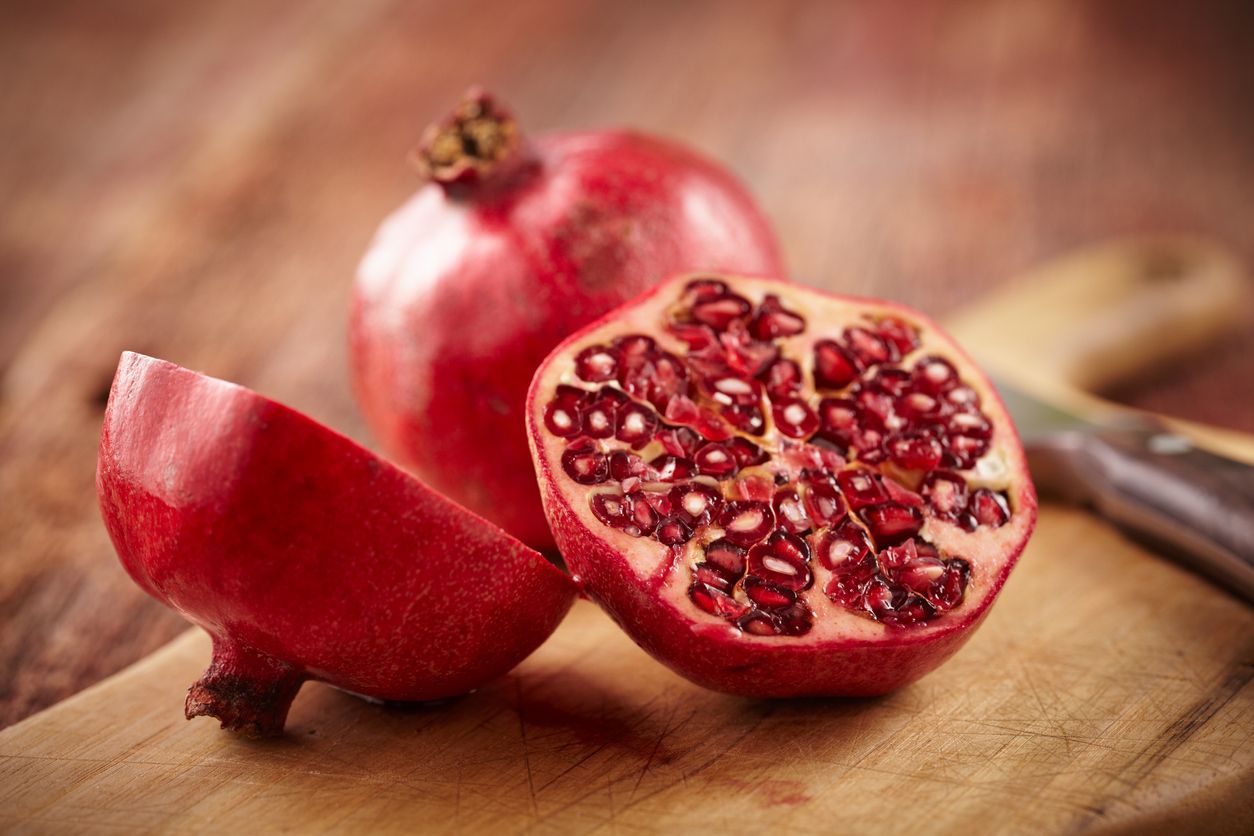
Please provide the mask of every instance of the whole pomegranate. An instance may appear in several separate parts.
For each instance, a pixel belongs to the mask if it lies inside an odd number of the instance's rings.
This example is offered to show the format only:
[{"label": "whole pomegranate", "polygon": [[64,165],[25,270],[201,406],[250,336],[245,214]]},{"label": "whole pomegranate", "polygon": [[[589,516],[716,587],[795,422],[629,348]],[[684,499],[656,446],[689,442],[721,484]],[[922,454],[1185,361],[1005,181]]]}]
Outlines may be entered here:
[{"label": "whole pomegranate", "polygon": [[206,630],[213,638],[213,662],[187,696],[186,715],[214,715],[226,727],[257,737],[280,733],[294,695],[306,679],[318,679],[355,693],[386,700],[433,700],[464,693],[511,669],[551,634],[574,601],[575,584],[539,554],[347,439],[304,416],[245,389],[151,358],[126,352],[122,358],[107,405],[98,458],[97,487],[104,520],[125,569],[141,587]]},{"label": "whole pomegranate", "polygon": [[671,280],[564,341],[539,367],[529,392],[528,429],[547,515],[564,558],[587,590],[646,650],[682,674],[707,687],[749,696],[874,695],[908,684],[949,657],[984,617],[1033,530],[1037,502],[1016,432],[991,384],[954,342],[926,317],[890,302],[831,295],[772,280],[702,277]]},{"label": "whole pomegranate", "polygon": [[367,420],[387,451],[435,488],[538,549],[554,546],[533,481],[522,420],[527,385],[537,365],[562,338],[669,275],[694,269],[783,274],[773,233],[742,186],[721,167],[674,143],[626,131],[551,134],[528,143],[511,116],[486,93],[472,90],[451,115],[428,130],[414,157],[429,182],[383,224],[359,268],[351,324],[351,348],[355,390]]}]

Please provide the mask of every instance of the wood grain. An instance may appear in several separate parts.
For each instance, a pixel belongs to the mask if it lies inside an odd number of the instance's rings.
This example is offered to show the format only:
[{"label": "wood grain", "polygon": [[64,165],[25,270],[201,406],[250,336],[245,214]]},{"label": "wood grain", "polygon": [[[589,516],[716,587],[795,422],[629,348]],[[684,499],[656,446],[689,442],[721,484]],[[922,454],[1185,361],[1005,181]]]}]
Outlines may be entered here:
[{"label": "wood grain", "polygon": [[[533,130],[626,123],[681,138],[728,162],[753,188],[779,227],[795,274],[820,285],[895,296],[937,314],[958,306],[1042,258],[1112,234],[1173,228],[1205,232],[1254,260],[1254,113],[1248,45],[1253,31],[1245,4],[979,2],[930,4],[645,2],[415,3],[386,0],[299,3],[21,0],[7,4],[0,34],[0,179],[6,199],[0,233],[0,725],[28,715],[142,656],[182,630],[182,622],[137,591],[118,568],[95,512],[91,469],[104,394],[120,349],[137,349],[252,386],[367,441],[345,385],[344,304],[356,260],[378,220],[415,186],[402,158],[423,125],[474,80],[498,89]],[[1249,337],[1127,396],[1201,419],[1254,428]]]},{"label": "wood grain", "polygon": [[1082,512],[1046,506],[1036,536],[983,628],[951,662],[913,686],[881,699],[754,702],[720,695],[692,685],[651,660],[590,603],[579,603],[553,638],[513,673],[466,698],[436,708],[384,708],[314,683],[306,686],[293,706],[285,739],[258,745],[221,731],[212,721],[181,718],[182,693],[209,658],[208,639],[194,631],[117,677],[0,734],[0,829],[160,832],[582,833],[603,832],[833,833],[1250,832],[1254,822],[1254,611],[1137,548]]}]

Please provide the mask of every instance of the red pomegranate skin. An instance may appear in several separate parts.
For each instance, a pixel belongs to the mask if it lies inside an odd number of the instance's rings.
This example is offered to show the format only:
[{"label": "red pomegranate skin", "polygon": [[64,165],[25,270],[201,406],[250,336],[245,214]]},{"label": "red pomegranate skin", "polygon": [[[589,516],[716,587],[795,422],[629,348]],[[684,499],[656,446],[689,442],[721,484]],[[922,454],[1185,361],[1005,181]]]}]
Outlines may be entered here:
[{"label": "red pomegranate skin", "polygon": [[369,424],[390,455],[410,468],[435,489],[495,523],[536,549],[552,552],[554,544],[534,482],[524,427],[524,400],[535,367],[563,337],[677,271],[713,270],[785,275],[773,232],[742,185],[720,166],[677,144],[626,130],[551,134],[520,144],[515,155],[488,173],[459,171],[446,182],[437,176],[385,221],[359,268],[351,319],[351,352],[356,394]]},{"label": "red pomegranate skin", "polygon": [[138,354],[123,354],[106,410],[99,450],[97,488],[104,521],[125,569],[142,588],[206,630],[214,639],[214,662],[188,695],[187,715],[213,714],[226,726],[259,736],[278,732],[300,683],[310,678],[380,700],[433,700],[466,693],[514,667],[554,630],[573,602],[576,590],[569,578],[538,554],[346,438],[300,414],[241,387]]},{"label": "red pomegranate skin", "polygon": [[[745,697],[766,698],[882,695],[910,684],[945,662],[967,641],[983,621],[1019,557],[1035,525],[1038,505],[1021,445],[1000,397],[972,360],[927,316],[894,302],[847,297],[806,288],[797,291],[834,302],[873,303],[878,312],[916,322],[941,340],[949,356],[961,360],[966,382],[979,389],[986,412],[1005,428],[1010,468],[1023,476],[1015,496],[1016,512],[1022,521],[1022,538],[999,557],[997,571],[983,582],[981,595],[924,628],[888,630],[877,640],[826,640],[820,643],[775,636],[752,637],[717,619],[694,619],[691,609],[682,610],[660,592],[667,578],[659,574],[643,585],[615,544],[617,535],[606,527],[588,525],[572,508],[572,497],[583,498],[544,450],[551,441],[541,415],[553,391],[544,383],[555,363],[570,367],[574,354],[586,344],[606,342],[613,334],[648,332],[642,311],[658,305],[659,298],[669,301],[691,277],[680,276],[651,290],[564,340],[539,367],[528,395],[528,434],[544,503],[560,551],[582,588],[648,653],[691,681],[708,688]],[[779,292],[782,283],[724,277],[737,292],[754,285]]]}]

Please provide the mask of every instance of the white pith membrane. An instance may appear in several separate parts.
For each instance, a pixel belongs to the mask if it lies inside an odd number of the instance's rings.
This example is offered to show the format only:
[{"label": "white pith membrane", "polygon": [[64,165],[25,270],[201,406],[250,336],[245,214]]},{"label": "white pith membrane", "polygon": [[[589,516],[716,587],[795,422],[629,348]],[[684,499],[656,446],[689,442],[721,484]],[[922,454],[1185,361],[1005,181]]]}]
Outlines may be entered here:
[{"label": "white pith membrane", "polygon": [[[881,301],[829,296],[777,281],[712,277],[677,280],[564,348],[541,369],[531,415],[538,449],[579,521],[624,557],[636,579],[693,620],[695,629],[723,626],[750,639],[788,642],[902,635],[958,621],[986,597],[1031,521],[1021,511],[1028,489],[1019,446],[1008,417],[988,385],[948,338],[913,311]],[[800,402],[760,390],[761,429],[717,428],[735,396],[754,400],[752,377],[709,373],[709,357],[736,353],[729,345],[749,346],[749,354],[794,361],[800,369]],[[700,438],[688,462],[703,461],[707,470],[726,464],[726,453],[716,446],[748,440],[770,456],[765,464],[741,466],[729,477],[669,475],[676,463],[657,459],[669,452],[658,436],[683,424],[714,424],[712,439]],[[866,363],[849,385],[815,386],[815,345],[836,342],[850,357],[851,328],[896,336],[904,354],[881,336],[891,360]],[[653,361],[665,351],[683,360],[688,373],[687,396],[624,391],[623,356],[640,346],[634,335],[654,340]],[[878,418],[864,418],[856,431],[862,450],[820,418],[818,431],[783,433],[775,418],[802,424],[833,399],[873,400],[874,380],[906,388]],[[734,530],[755,518],[754,511],[677,526],[700,510],[702,485],[725,510],[730,502],[765,501],[776,521],[751,545]],[[886,451],[896,435],[916,431],[936,438],[947,460],[930,467],[907,468]],[[933,367],[930,358],[942,358],[958,371],[959,379],[933,391],[933,404],[914,398],[923,413],[904,418],[902,400]],[[749,302],[749,312],[715,331],[716,348],[694,349],[675,333],[700,341],[692,308],[706,306],[699,317],[743,307],[730,295]],[[854,509],[849,504],[860,473],[883,477],[877,501]],[[966,484],[967,503],[946,514],[942,509],[945,474]],[[839,547],[848,532],[866,534],[873,546],[860,560],[845,560]],[[622,481],[607,474],[613,453],[632,453],[643,461],[618,472],[645,470]],[[727,570],[729,550],[721,547],[729,537],[741,540],[747,568]],[[652,508],[659,523],[651,532],[635,524],[635,507],[642,499]],[[903,519],[901,528],[880,524],[884,537],[871,533],[877,513]],[[645,445],[632,447],[631,436],[654,422],[658,431]],[[773,321],[796,334],[759,340]],[[800,513],[788,503],[775,500],[794,488],[801,500]],[[965,444],[979,455],[954,460],[952,451]],[[934,459],[935,447],[923,440],[923,461]],[[979,522],[971,496],[982,488]],[[828,519],[813,522],[823,498]],[[585,375],[606,380],[584,380],[576,372],[581,356]],[[882,430],[879,445],[865,427]]]}]

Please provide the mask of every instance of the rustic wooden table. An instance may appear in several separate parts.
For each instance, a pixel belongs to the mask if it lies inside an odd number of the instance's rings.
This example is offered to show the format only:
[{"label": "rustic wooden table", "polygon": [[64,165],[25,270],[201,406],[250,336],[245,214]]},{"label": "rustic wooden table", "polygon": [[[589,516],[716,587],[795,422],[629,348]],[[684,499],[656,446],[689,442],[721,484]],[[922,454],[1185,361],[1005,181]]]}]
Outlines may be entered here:
[{"label": "rustic wooden table", "polygon": [[[435,4],[384,0],[302,2],[8,2],[0,32],[0,179],[5,197],[0,233],[0,727],[54,702],[153,650],[185,627],[184,622],[141,594],[119,569],[97,516],[92,478],[99,419],[119,351],[132,348],[244,383],[367,441],[345,384],[345,303],[355,263],[378,220],[416,186],[402,159],[423,126],[477,80],[509,100],[530,130],[625,124],[678,137],[724,160],[748,182],[778,226],[794,275],[816,284],[892,296],[941,315],[1044,257],[1111,234],[1180,229],[1210,234],[1254,264],[1254,18],[1241,4],[980,2],[952,4],[561,2]],[[1250,335],[1119,396],[1152,408],[1252,431]]]}]

